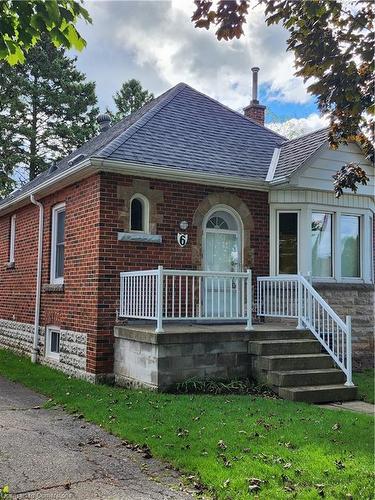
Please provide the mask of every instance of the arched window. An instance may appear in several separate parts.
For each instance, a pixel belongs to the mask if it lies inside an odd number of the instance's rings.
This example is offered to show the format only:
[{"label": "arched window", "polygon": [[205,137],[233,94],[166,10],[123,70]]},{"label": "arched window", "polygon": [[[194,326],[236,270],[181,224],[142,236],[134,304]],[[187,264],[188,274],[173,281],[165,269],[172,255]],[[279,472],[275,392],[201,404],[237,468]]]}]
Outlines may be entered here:
[{"label": "arched window", "polygon": [[149,228],[149,204],[147,198],[139,194],[135,194],[132,198],[130,202],[130,230],[133,231],[144,232],[148,232]]}]

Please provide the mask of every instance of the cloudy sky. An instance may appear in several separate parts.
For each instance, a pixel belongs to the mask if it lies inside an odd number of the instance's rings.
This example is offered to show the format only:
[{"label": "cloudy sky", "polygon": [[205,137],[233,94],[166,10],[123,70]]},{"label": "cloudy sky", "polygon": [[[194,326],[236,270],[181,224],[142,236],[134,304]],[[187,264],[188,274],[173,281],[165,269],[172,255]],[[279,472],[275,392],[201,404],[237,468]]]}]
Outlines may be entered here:
[{"label": "cloudy sky", "polygon": [[79,24],[79,30],[87,41],[87,48],[78,55],[78,67],[87,74],[88,78],[96,82],[100,108],[103,112],[108,107],[113,108],[112,96],[123,82],[131,78],[139,79],[144,87],[158,95],[177,83],[182,81],[239,111],[250,102],[251,66],[260,66],[260,101],[267,106],[267,123],[283,122],[283,125],[275,125],[280,132],[290,129],[300,129],[303,134],[326,125],[318,113],[313,99],[306,91],[306,87],[301,79],[294,76],[293,55],[285,51],[287,34],[280,26],[266,27],[263,9],[259,7],[251,10],[243,39],[230,42],[217,41],[214,32],[194,28],[190,20],[194,7],[193,0],[86,0],[86,6],[93,20],[93,25]]}]

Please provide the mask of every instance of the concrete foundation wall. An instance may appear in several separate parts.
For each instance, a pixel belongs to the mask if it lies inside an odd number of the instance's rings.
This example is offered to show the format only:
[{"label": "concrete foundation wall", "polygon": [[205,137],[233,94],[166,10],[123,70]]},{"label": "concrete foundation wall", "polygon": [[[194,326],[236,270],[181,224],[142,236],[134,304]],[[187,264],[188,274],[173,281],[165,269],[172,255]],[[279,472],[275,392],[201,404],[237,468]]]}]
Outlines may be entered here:
[{"label": "concrete foundation wall", "polygon": [[[87,337],[85,333],[76,332],[60,329],[60,358],[57,360],[45,356],[45,336],[46,328],[41,327],[39,331],[39,351],[38,362],[60,370],[67,374],[79,378],[95,381],[95,375],[86,372],[86,351]],[[18,354],[26,355],[31,355],[33,345],[34,331],[34,326],[30,324],[7,320],[0,319],[0,347],[12,350]]]},{"label": "concrete foundation wall", "polygon": [[159,335],[149,331],[143,331],[126,327],[119,326],[114,328],[115,342],[115,359],[114,366],[115,382],[120,385],[143,385],[157,389],[164,389],[178,382],[194,377],[212,377],[220,379],[247,377],[249,373],[250,362],[248,351],[249,334],[244,331],[243,327],[237,332],[224,333],[212,331],[192,333],[164,333]]},{"label": "concrete foundation wall", "polygon": [[374,366],[374,345],[375,323],[375,295],[373,285],[357,284],[340,284],[314,283],[314,287],[322,296],[338,315],[344,320],[346,315],[352,315],[353,367],[354,370],[372,367]]}]

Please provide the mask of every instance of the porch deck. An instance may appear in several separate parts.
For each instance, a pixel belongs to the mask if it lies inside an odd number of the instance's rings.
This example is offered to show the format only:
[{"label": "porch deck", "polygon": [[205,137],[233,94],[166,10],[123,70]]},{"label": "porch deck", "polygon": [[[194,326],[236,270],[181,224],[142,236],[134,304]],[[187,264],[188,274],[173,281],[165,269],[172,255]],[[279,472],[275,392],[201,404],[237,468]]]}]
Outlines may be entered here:
[{"label": "porch deck", "polygon": [[[297,327],[297,321],[290,320],[292,321],[283,324],[278,321],[270,321],[266,323],[257,324],[253,324],[253,329],[250,331],[246,331],[244,323],[229,324],[207,323],[165,323],[163,327],[164,332],[160,336],[162,337],[175,334],[199,334],[203,333],[220,334],[243,333],[250,339],[253,332],[267,332],[276,330],[281,332],[290,330]],[[119,328],[123,332],[132,332],[140,334],[150,334],[155,335],[155,327],[153,323],[132,323],[117,328]]]}]

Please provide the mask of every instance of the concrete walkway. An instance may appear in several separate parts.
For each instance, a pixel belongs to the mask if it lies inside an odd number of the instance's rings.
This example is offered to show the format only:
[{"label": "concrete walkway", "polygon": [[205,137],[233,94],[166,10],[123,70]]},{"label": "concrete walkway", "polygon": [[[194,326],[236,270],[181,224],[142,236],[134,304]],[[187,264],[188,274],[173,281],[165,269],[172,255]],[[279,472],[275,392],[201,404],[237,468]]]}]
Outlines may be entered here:
[{"label": "concrete walkway", "polygon": [[340,410],[352,411],[354,412],[363,413],[371,415],[375,415],[375,405],[361,401],[357,401],[351,401],[339,403],[339,402],[335,403],[331,403],[323,404],[319,405],[320,407],[325,409]]},{"label": "concrete walkway", "polygon": [[47,399],[30,390],[0,377],[0,486],[8,484],[13,498],[18,499],[58,500],[71,499],[87,500],[100,499],[152,500],[193,499],[181,486],[181,478],[177,473],[153,458],[148,459],[142,454],[127,448],[122,441],[108,434],[98,427],[87,423],[83,420],[67,414],[61,409],[45,409],[41,408]]}]

